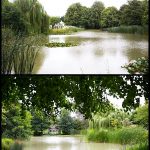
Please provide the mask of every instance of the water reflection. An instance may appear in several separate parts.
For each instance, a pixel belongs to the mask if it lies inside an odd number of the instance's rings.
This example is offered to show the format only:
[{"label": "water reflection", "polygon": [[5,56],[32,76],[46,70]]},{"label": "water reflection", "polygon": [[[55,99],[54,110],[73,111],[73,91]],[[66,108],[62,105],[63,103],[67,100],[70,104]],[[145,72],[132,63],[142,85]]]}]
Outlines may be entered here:
[{"label": "water reflection", "polygon": [[148,56],[148,36],[129,34],[111,33],[96,31],[97,30],[92,31],[88,30],[86,31],[79,32],[72,35],[53,35],[49,36],[49,41],[62,42],[68,42],[79,43],[80,45],[75,47],[59,48],[61,47],[55,48],[43,48],[42,50],[45,56],[43,62],[39,67],[36,73],[41,74],[79,74],[83,73],[88,74],[105,74],[103,73],[112,74],[120,74],[127,73],[126,69],[120,67],[127,63],[131,60],[140,57],[144,56]]},{"label": "water reflection", "polygon": [[43,136],[41,137],[32,137],[31,140],[25,143],[24,146],[23,150],[119,150],[123,147],[122,146],[118,144],[102,143],[88,143],[83,141],[81,137],[65,136]]}]

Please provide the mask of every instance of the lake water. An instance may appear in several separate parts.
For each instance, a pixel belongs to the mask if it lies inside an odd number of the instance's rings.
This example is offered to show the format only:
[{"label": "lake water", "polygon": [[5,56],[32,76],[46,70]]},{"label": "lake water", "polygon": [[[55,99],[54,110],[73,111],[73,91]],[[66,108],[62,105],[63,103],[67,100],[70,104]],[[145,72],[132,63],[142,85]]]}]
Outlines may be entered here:
[{"label": "lake water", "polygon": [[71,47],[65,47],[51,48],[43,47],[40,51],[38,58],[37,56],[36,64],[34,69],[34,73],[41,74],[122,74],[127,73],[126,69],[120,67],[126,64],[132,59],[136,59],[143,56],[148,56],[148,36],[142,35],[131,34],[113,33],[103,32],[96,30],[86,30],[84,31],[78,32],[71,35],[49,35],[49,41],[60,42],[68,42],[79,43],[79,46]]},{"label": "lake water", "polygon": [[83,142],[81,137],[65,136],[42,136],[40,137],[32,137],[31,140],[25,143],[23,150],[121,150],[122,146],[118,144],[99,143],[91,143]]}]

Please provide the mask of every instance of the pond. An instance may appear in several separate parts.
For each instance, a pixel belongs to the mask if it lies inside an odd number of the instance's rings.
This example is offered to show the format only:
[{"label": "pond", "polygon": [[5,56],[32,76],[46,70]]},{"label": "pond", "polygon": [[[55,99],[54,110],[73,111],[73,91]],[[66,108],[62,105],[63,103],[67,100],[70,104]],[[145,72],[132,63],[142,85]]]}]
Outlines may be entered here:
[{"label": "pond", "polygon": [[71,136],[43,136],[39,137],[32,137],[31,140],[25,143],[24,146],[23,150],[121,150],[122,146],[118,144],[100,143],[91,143],[83,142],[81,137]]},{"label": "pond", "polygon": [[63,47],[53,48],[43,47],[40,51],[35,64],[34,73],[39,74],[122,74],[127,73],[126,69],[121,67],[129,62],[130,60],[140,58],[138,57],[148,56],[148,36],[144,35],[128,34],[116,33],[112,33],[104,32],[96,30],[87,30],[79,32],[70,35],[49,35],[49,42],[67,42],[78,43],[80,46],[68,47]]}]

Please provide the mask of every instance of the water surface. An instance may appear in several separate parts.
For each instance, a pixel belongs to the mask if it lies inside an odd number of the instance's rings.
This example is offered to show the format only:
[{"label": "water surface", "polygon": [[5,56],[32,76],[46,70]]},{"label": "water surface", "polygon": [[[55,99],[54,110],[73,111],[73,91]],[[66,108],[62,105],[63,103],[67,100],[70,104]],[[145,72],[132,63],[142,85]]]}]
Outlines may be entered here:
[{"label": "water surface", "polygon": [[40,137],[32,137],[31,140],[25,143],[23,150],[121,150],[122,146],[117,144],[99,143],[89,143],[82,141],[82,139],[81,137],[69,136],[44,136]]},{"label": "water surface", "polygon": [[126,69],[120,67],[127,63],[132,59],[136,59],[143,56],[148,56],[148,37],[144,35],[129,34],[115,33],[102,32],[97,30],[86,30],[70,35],[49,35],[49,41],[60,42],[69,42],[78,43],[80,46],[70,47],[63,47],[53,48],[43,47],[40,52],[40,55],[38,56],[34,70],[34,73],[41,74],[120,74],[127,73]]}]

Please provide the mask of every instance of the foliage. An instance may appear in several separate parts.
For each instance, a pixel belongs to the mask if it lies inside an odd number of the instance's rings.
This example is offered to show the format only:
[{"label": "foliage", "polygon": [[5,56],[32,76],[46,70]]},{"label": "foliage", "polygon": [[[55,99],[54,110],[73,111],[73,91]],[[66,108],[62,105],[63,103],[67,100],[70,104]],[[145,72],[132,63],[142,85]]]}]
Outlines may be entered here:
[{"label": "foliage", "polygon": [[149,148],[148,149],[149,145],[148,147],[148,142],[143,142],[145,143],[136,144],[131,146],[127,146],[126,150],[148,150]]},{"label": "foliage", "polygon": [[2,150],[10,150],[11,146],[15,143],[14,142],[12,139],[6,138],[2,138],[2,142],[1,140],[2,144],[1,142],[2,146],[1,144],[2,148],[1,146]]},{"label": "foliage", "polygon": [[[31,128],[31,120],[32,116],[31,116],[30,112],[21,109],[21,104],[14,103],[7,106],[3,106],[3,115],[5,122],[3,122],[3,131],[2,136],[7,138],[18,139],[28,139],[32,133]],[[8,98],[7,100],[9,100]]]},{"label": "foliage", "polygon": [[64,109],[62,109],[60,118],[59,123],[59,130],[63,133],[61,134],[68,135],[66,134],[71,134],[74,127],[73,126],[73,120],[70,115],[68,111]]},{"label": "foliage", "polygon": [[144,104],[146,105],[137,108],[133,116],[135,118],[133,119],[135,123],[140,125],[147,129],[148,129],[148,125],[149,127],[148,122],[148,104]]},{"label": "foliage", "polygon": [[108,131],[103,129],[101,130],[97,130],[91,129],[87,131],[87,135],[86,136],[88,141],[101,142],[108,142]]},{"label": "foliage", "polygon": [[6,0],[2,2],[2,27],[5,27],[3,26],[10,28],[12,28],[17,34],[17,32],[21,32],[26,33],[27,31],[27,23],[23,17],[23,15],[19,10],[18,8],[13,5],[13,4],[8,1],[6,1]]},{"label": "foliage", "polygon": [[103,3],[99,1],[95,1],[92,6],[90,10],[91,12],[91,17],[90,15],[91,19],[92,23],[93,23],[93,27],[91,28],[99,29],[100,27],[100,23],[99,23],[101,19],[101,15],[103,10],[104,10],[104,4]]},{"label": "foliage", "polygon": [[[109,102],[105,95],[111,95],[118,98],[123,98],[124,100],[122,105],[127,109],[135,108],[139,106],[139,99],[143,94],[147,100],[149,94],[148,81],[148,76],[129,76],[33,76],[27,77],[23,76],[23,77],[19,76],[15,77],[16,76],[8,76],[2,77],[2,101],[7,104],[8,97],[12,97],[10,93],[16,86],[19,91],[14,97],[15,98],[16,96],[22,99],[22,104],[29,109],[31,105],[40,109],[45,109],[45,113],[53,116],[55,111],[56,115],[59,111],[58,107],[59,108],[65,107],[67,109],[76,109],[88,118],[94,113],[99,112],[97,111],[106,112],[109,108]],[[73,98],[73,103],[69,101],[66,97]],[[25,94],[27,97],[24,101],[24,96]],[[140,89],[137,87],[141,87]],[[35,91],[37,92],[30,92]]]},{"label": "foliage", "polygon": [[42,33],[44,34],[48,34],[49,28],[49,17],[44,10],[41,4],[36,0],[14,0],[16,1],[12,3],[6,2],[4,1],[2,4],[2,24],[3,28],[5,26],[9,28],[11,27],[16,33],[20,32],[24,34],[38,34]]},{"label": "foliage", "polygon": [[48,43],[44,45],[47,47],[68,47],[77,46],[79,44],[71,43],[63,43],[55,42],[51,42],[53,43]]},{"label": "foliage", "polygon": [[126,68],[129,73],[133,74],[137,73],[144,74],[148,74],[148,69],[149,63],[148,62],[148,58],[143,57],[139,58],[137,60],[133,60],[130,62],[128,62],[130,63],[122,67],[125,68]]},{"label": "foliage", "polygon": [[49,32],[50,34],[57,35],[61,35],[70,34],[74,32],[77,32],[83,30],[82,28],[72,27],[65,27],[67,28],[57,29],[50,29]]},{"label": "foliage", "polygon": [[148,131],[141,127],[124,127],[124,128],[112,130],[107,130],[102,128],[100,129],[89,129],[87,132],[86,136],[89,141],[102,142],[116,143],[121,144],[130,144],[145,143],[143,142],[148,141]]},{"label": "foliage", "polygon": [[114,27],[103,29],[106,31],[116,33],[125,33],[140,34],[148,34],[148,26],[139,26],[139,25],[125,26],[122,25],[118,27]]},{"label": "foliage", "polygon": [[52,29],[53,28],[55,24],[59,23],[61,20],[59,17],[50,17],[49,20],[49,24],[52,25]]},{"label": "foliage", "polygon": [[32,129],[34,133],[34,135],[43,135],[43,132],[44,130],[49,128],[50,124],[50,120],[48,116],[45,116],[45,115],[42,111],[35,109],[33,110],[32,111],[32,122],[31,120]]},{"label": "foliage", "polygon": [[101,17],[100,24],[102,28],[114,27],[119,26],[119,15],[118,10],[114,7],[109,7],[105,9],[102,11]]},{"label": "foliage", "polygon": [[127,5],[122,5],[120,8],[120,24],[123,25],[141,25],[142,23],[143,9],[144,11],[143,7],[142,2],[138,0],[130,0]]},{"label": "foliage", "polygon": [[32,73],[33,67],[34,69],[35,60],[37,56],[39,50],[42,45],[46,40],[46,37],[42,35],[30,36],[14,35],[14,34],[11,29],[6,28],[2,28],[2,69],[1,73],[4,74],[9,74],[13,72],[18,74],[25,73]]}]

